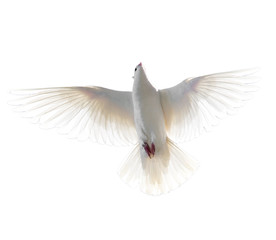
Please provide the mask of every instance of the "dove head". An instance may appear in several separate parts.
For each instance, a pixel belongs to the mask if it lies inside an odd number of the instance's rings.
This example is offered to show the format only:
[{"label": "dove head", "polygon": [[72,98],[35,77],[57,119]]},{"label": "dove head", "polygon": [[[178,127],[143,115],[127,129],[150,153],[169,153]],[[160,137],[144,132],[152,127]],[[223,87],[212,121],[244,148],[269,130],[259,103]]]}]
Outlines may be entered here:
[{"label": "dove head", "polygon": [[134,73],[134,80],[139,79],[147,79],[144,69],[141,62],[136,66]]}]

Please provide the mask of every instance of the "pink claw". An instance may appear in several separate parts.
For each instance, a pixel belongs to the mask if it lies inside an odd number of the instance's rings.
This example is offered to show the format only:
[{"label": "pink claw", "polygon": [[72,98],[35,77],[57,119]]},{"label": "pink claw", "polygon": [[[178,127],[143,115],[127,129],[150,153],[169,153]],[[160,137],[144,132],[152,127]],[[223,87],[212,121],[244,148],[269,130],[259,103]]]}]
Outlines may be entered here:
[{"label": "pink claw", "polygon": [[151,148],[148,144],[149,143],[144,142],[143,145],[142,145],[145,151],[149,157],[150,158],[154,157],[155,151],[155,147],[154,143],[151,144]]},{"label": "pink claw", "polygon": [[154,157],[155,151],[155,146],[153,142],[151,145],[151,152]]}]

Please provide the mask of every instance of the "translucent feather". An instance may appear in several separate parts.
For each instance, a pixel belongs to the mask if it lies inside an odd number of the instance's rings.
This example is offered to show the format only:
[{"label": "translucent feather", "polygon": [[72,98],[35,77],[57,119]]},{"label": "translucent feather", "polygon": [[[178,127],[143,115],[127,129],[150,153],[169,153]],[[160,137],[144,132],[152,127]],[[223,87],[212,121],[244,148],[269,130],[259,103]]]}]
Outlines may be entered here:
[{"label": "translucent feather", "polygon": [[15,90],[11,92],[18,97],[10,103],[15,106],[15,110],[20,112],[26,117],[32,118],[34,122],[39,124],[42,128],[58,128],[60,132],[68,135],[73,138],[77,138],[81,140],[91,139],[98,142],[115,145],[130,144],[134,144],[138,141],[134,123],[132,97],[130,92],[116,91],[99,87],[63,87],[59,88],[52,88],[21,90]]},{"label": "translucent feather", "polygon": [[152,195],[158,195],[166,193],[178,187],[186,181],[194,172],[198,168],[198,163],[190,156],[182,151],[169,139],[167,139],[166,143],[154,157],[150,158],[142,154],[141,153],[140,145],[136,145],[136,146],[131,153],[120,169],[119,174],[123,181],[132,187],[138,187],[143,192]]},{"label": "translucent feather", "polygon": [[169,137],[176,141],[183,141],[190,140],[198,136],[204,131],[208,131],[212,126],[217,124],[219,120],[223,118],[227,115],[235,112],[237,108],[241,107],[244,103],[256,89],[255,85],[256,79],[253,74],[256,72],[256,69],[250,69],[248,70],[244,70],[212,74],[194,78],[189,78],[171,88],[159,90],[161,104],[163,109],[167,133]]}]

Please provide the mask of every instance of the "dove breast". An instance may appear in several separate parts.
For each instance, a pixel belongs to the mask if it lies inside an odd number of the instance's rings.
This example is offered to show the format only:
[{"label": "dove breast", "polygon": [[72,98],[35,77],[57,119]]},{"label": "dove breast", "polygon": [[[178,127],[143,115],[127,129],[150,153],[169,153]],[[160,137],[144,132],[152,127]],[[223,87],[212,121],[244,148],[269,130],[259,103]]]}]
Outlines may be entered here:
[{"label": "dove breast", "polygon": [[146,78],[140,78],[134,82],[133,91],[133,96],[134,116],[136,128],[137,133],[140,140],[142,142],[154,143],[157,148],[166,142],[166,134],[164,117],[160,101],[159,93],[155,89]]}]

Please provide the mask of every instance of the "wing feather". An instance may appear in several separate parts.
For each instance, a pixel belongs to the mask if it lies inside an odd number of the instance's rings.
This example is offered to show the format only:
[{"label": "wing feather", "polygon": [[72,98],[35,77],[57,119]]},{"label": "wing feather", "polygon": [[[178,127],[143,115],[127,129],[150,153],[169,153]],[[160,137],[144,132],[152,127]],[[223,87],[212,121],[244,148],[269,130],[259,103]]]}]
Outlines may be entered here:
[{"label": "wing feather", "polygon": [[204,131],[208,131],[212,126],[217,124],[219,120],[223,118],[228,114],[234,113],[237,108],[241,107],[248,98],[252,92],[256,90],[255,83],[257,78],[254,75],[257,69],[249,69],[247,70],[234,71],[212,74],[193,78],[189,78],[171,88],[159,90],[161,103],[164,113],[164,114],[168,136],[176,141],[185,141],[190,140],[198,136]]},{"label": "wing feather", "polygon": [[31,89],[27,90],[16,90],[11,92],[18,97],[10,103],[15,106],[15,110],[22,113],[26,117],[30,117],[37,123],[44,128],[58,128],[61,133],[66,133],[71,137],[75,137],[82,140],[89,139],[102,143],[117,145],[128,144],[133,144],[137,143],[137,136],[135,128],[133,113],[133,108],[131,92],[116,91],[99,87],[61,87],[59,88]]}]

